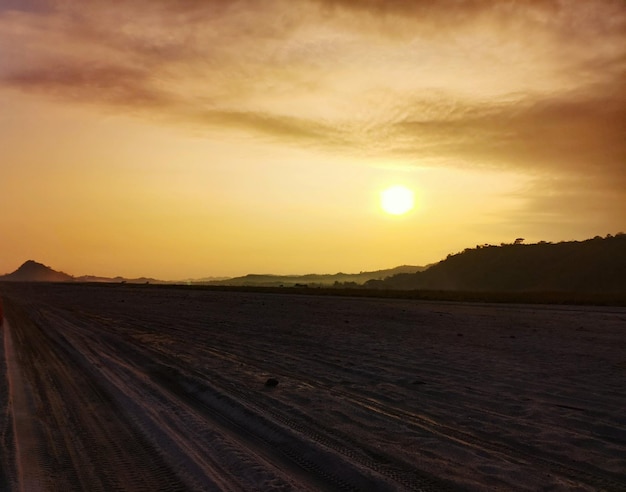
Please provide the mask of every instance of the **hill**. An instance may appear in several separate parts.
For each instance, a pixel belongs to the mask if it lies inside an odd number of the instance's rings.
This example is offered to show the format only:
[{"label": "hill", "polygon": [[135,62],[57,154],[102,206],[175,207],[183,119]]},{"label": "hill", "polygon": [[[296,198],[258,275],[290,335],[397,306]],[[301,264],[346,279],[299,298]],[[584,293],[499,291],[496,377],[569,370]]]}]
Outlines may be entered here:
[{"label": "hill", "polygon": [[512,292],[554,292],[621,293],[626,292],[626,234],[621,233],[615,236],[599,237],[583,241],[553,243],[522,244],[518,242],[499,246],[485,245],[467,249],[461,253],[452,255],[424,271],[410,274],[399,274],[384,280],[367,282],[365,287],[410,290],[417,289],[455,291]]},{"label": "hill", "polygon": [[89,275],[74,277],[65,273],[56,271],[49,267],[29,259],[14,272],[0,277],[0,281],[65,282],[108,283],[151,284],[178,284],[217,285],[262,287],[295,286],[350,286],[361,285],[369,280],[376,279],[382,279],[398,273],[412,273],[423,270],[428,267],[410,266],[405,265],[390,269],[350,274],[343,273],[331,274],[286,275],[258,274],[249,274],[241,277],[229,278],[222,278],[211,277],[199,279],[190,279],[182,281],[165,281],[157,279],[144,277],[137,278],[111,277],[105,277]]},{"label": "hill", "polygon": [[0,276],[0,281],[11,281],[34,282],[69,282],[74,281],[73,277],[65,273],[53,270],[52,268],[32,260],[29,260],[24,263],[15,271],[7,275]]},{"label": "hill", "polygon": [[76,282],[94,283],[120,283],[143,284],[151,283],[158,284],[164,284],[168,282],[146,277],[132,278],[127,278],[119,276],[113,277],[107,277],[88,275],[78,277],[74,277]]},{"label": "hill", "polygon": [[334,274],[279,275],[265,274],[249,274],[244,276],[216,281],[202,282],[209,285],[248,286],[271,287],[285,286],[283,287],[302,286],[340,286],[361,285],[370,280],[383,279],[390,276],[402,273],[414,273],[425,269],[428,267],[413,266],[404,265],[390,269],[350,274],[341,272]]}]

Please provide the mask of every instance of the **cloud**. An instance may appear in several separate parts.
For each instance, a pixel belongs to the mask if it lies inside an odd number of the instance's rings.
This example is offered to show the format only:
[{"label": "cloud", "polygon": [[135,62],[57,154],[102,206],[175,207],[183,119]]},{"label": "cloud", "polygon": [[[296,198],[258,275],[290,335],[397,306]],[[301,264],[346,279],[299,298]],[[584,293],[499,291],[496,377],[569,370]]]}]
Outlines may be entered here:
[{"label": "cloud", "polygon": [[215,126],[228,127],[270,136],[279,141],[289,140],[304,144],[336,148],[347,147],[351,142],[335,127],[311,120],[295,118],[295,117],[254,112],[221,111],[209,111],[198,114],[198,121]]},{"label": "cloud", "polygon": [[478,105],[460,102],[454,109],[443,116],[426,118],[420,117],[420,108],[430,104],[423,102],[402,119],[392,124],[395,131],[389,139],[390,148],[396,142],[402,142],[397,151],[417,154],[428,151],[431,142],[440,142],[434,152],[454,157],[459,161],[481,162],[495,166],[507,166],[523,168],[536,171],[555,169],[570,172],[584,172],[591,175],[603,171],[620,171],[626,156],[626,147],[622,122],[626,120],[626,95],[619,91],[612,92],[607,89],[590,94],[573,93],[538,99],[522,99],[518,101]]},{"label": "cloud", "polygon": [[95,102],[102,104],[120,105],[126,107],[148,107],[153,110],[164,105],[168,100],[167,95],[151,87],[148,74],[144,69],[103,64],[95,62],[78,65],[60,62],[48,66],[26,69],[4,77],[4,84],[12,86],[27,91],[42,92],[62,99],[83,102]]},{"label": "cloud", "polygon": [[487,167],[535,173],[586,176],[607,188],[624,184],[626,100],[623,83],[626,67],[626,8],[621,0],[579,1],[518,1],[310,0],[294,4],[285,0],[182,1],[113,1],[91,0],[83,2],[31,2],[31,8],[0,10],[0,45],[4,56],[0,71],[0,88],[45,94],[56,98],[157,117],[163,121],[220,131],[233,129],[288,145],[316,145],[331,152],[384,156],[402,156],[409,161]]}]

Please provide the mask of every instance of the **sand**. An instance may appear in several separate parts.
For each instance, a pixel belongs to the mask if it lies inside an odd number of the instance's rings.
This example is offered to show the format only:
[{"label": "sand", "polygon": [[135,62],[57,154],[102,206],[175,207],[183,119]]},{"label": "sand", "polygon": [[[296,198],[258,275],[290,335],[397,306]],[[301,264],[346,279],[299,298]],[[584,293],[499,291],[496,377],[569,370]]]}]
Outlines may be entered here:
[{"label": "sand", "polygon": [[5,318],[0,339],[0,476],[0,489],[120,491],[231,490],[235,491],[376,490],[626,490],[626,308],[480,304],[214,291],[155,286],[10,284],[0,286]]}]

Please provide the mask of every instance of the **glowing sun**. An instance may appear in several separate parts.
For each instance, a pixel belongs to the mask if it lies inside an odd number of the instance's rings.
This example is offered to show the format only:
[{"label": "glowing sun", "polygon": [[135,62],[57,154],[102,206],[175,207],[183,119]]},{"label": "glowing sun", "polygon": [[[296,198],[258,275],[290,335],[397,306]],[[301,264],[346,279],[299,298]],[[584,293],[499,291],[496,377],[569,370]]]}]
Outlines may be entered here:
[{"label": "glowing sun", "polygon": [[393,215],[400,215],[406,213],[412,209],[414,205],[414,192],[403,186],[398,185],[388,188],[381,192],[381,207],[386,212]]}]

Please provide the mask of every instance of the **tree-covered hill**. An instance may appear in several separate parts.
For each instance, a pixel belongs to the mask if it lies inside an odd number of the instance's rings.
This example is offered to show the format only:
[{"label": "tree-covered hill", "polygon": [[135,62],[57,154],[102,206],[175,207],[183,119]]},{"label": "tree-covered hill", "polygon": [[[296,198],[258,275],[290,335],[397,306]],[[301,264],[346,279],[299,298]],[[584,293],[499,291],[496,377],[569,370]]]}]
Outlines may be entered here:
[{"label": "tree-covered hill", "polygon": [[583,241],[552,243],[523,244],[519,240],[512,244],[478,246],[453,255],[422,272],[395,275],[384,280],[368,282],[367,287],[410,290],[415,289],[504,292],[538,291],[549,292],[626,292],[626,234],[620,233],[615,236],[599,237]]}]

